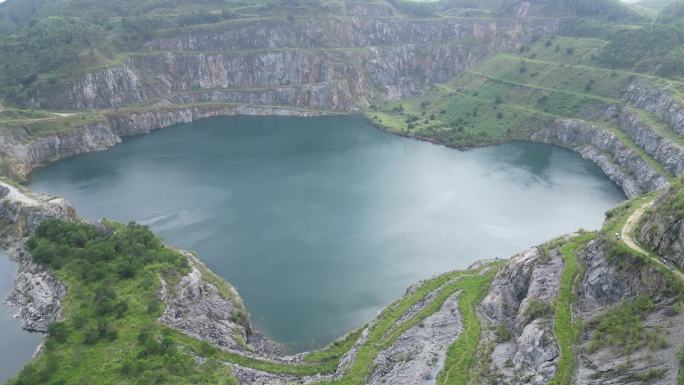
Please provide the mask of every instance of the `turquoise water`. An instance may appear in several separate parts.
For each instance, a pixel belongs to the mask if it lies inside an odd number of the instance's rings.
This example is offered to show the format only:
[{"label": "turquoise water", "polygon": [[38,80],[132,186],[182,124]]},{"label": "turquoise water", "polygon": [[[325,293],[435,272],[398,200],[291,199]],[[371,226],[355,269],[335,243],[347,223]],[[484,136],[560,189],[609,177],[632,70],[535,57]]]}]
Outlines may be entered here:
[{"label": "turquoise water", "polygon": [[75,205],[81,215],[93,220],[104,217],[126,222],[133,220],[149,225],[171,245],[194,251],[216,272],[237,286],[257,326],[295,351],[319,346],[372,319],[379,309],[403,294],[406,286],[437,273],[464,267],[481,258],[507,257],[530,246],[579,228],[598,229],[605,211],[625,198],[595,165],[568,150],[544,144],[517,142],[465,152],[382,133],[357,116],[308,118],[278,117],[231,117],[210,119],[160,130],[148,135],[130,138],[110,150],[69,158],[34,172],[29,188],[65,197]]},{"label": "turquoise water", "polygon": [[13,285],[17,267],[3,252],[0,252],[0,358],[0,384],[4,384],[7,380],[17,374],[23,365],[29,361],[42,338],[42,335],[38,333],[29,333],[21,330],[21,325],[19,320],[12,317],[16,310],[6,306],[3,302],[7,297]]}]

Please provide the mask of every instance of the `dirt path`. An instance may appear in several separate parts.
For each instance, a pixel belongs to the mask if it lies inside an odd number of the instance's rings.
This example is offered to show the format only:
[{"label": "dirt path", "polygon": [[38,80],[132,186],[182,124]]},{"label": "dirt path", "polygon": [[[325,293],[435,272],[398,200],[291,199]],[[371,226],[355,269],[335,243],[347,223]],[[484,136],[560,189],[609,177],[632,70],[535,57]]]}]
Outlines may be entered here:
[{"label": "dirt path", "polygon": [[671,271],[681,282],[684,282],[684,273],[665,263],[658,257],[654,255],[640,246],[633,237],[634,230],[645,211],[653,205],[655,199],[651,199],[635,210],[626,221],[621,232],[621,239],[627,246],[637,252],[647,256],[657,263]]}]

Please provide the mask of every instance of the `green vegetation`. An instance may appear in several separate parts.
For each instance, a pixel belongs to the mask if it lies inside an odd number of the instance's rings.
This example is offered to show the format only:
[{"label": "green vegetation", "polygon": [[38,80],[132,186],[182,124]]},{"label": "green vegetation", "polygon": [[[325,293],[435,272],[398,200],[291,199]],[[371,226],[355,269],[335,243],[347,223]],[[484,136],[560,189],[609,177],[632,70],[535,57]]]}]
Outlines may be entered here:
[{"label": "green vegetation", "polygon": [[452,376],[458,377],[462,372],[470,367],[472,357],[460,361],[460,352],[472,352],[473,357],[479,340],[480,326],[475,311],[475,306],[484,295],[497,269],[490,269],[485,273],[480,275],[478,270],[462,272],[455,272],[438,278],[442,283],[438,293],[428,305],[412,318],[400,324],[395,323],[397,318],[407,310],[402,302],[389,306],[376,322],[372,324],[368,340],[358,351],[356,360],[346,374],[338,380],[324,382],[324,384],[347,385],[363,383],[364,379],[371,373],[373,360],[381,350],[388,348],[401,334],[441,308],[443,304],[450,296],[459,291],[459,306],[464,325],[464,330],[449,351],[445,368],[449,368],[448,382],[440,383],[452,383]]},{"label": "green vegetation", "polygon": [[[680,368],[684,366],[684,348],[683,348],[678,352],[678,356]],[[680,370],[679,372],[678,381],[677,385],[684,385],[684,370]]]},{"label": "green vegetation", "polygon": [[463,324],[463,329],[460,336],[449,348],[444,366],[437,379],[437,384],[441,385],[452,384],[464,384],[468,382],[469,375],[475,364],[477,349],[480,340],[481,330],[481,326],[476,312],[476,308],[479,303],[485,296],[493,278],[493,271],[484,276],[477,277],[468,285],[463,287],[463,291],[460,295],[459,300],[459,308]]},{"label": "green vegetation", "polygon": [[54,220],[45,220],[27,244],[35,261],[46,264],[68,285],[69,291],[63,303],[66,320],[51,325],[43,352],[10,383],[14,385],[37,384],[144,384],[167,383],[190,384],[235,384],[229,369],[215,360],[208,360],[199,365],[184,349],[174,334],[157,322],[162,310],[162,304],[157,298],[160,277],[172,282],[188,271],[187,259],[175,251],[164,247],[160,240],[145,227],[134,224],[122,225],[108,221],[102,228],[86,224],[75,224]]},{"label": "green vegetation", "polygon": [[581,277],[581,267],[577,259],[576,255],[589,241],[595,237],[595,233],[584,233],[565,242],[560,249],[565,266],[561,279],[558,297],[556,302],[554,322],[554,335],[559,346],[560,356],[555,375],[549,383],[555,385],[568,385],[572,383],[574,373],[577,363],[577,357],[575,353],[575,346],[580,336],[580,321],[573,319],[573,306],[576,301],[575,284]]},{"label": "green vegetation", "polygon": [[605,313],[598,319],[588,346],[590,352],[609,346],[618,349],[621,354],[628,354],[646,346],[653,350],[666,347],[667,341],[658,328],[648,329],[643,326],[644,316],[654,310],[654,304],[650,298],[643,296],[639,296],[634,301],[625,303]]},{"label": "green vegetation", "polygon": [[541,301],[537,299],[531,299],[528,303],[524,310],[523,315],[527,322],[529,322],[540,318],[545,319],[554,313],[554,308],[553,304],[548,304]]},{"label": "green vegetation", "polygon": [[684,218],[684,176],[678,178],[672,183],[666,199],[665,198],[659,208],[661,215],[665,218],[670,218],[674,219],[679,218]]},{"label": "green vegetation", "polygon": [[[167,328],[156,322],[164,306],[157,298],[160,276],[170,283],[176,282],[189,269],[186,257],[174,250],[166,248],[146,227],[134,224],[123,225],[108,221],[102,228],[86,224],[75,224],[49,219],[41,224],[28,244],[34,260],[52,268],[69,285],[69,292],[64,302],[66,321],[52,325],[44,352],[21,372],[11,384],[108,383],[192,383],[233,384],[229,369],[219,362],[225,361],[274,373],[303,375],[334,372],[342,355],[347,352],[359,338],[362,328],[319,351],[309,353],[305,358],[306,364],[294,365],[275,363],[217,349],[206,343]],[[486,291],[496,269],[491,269],[486,274],[478,275],[479,271],[452,272],[427,281],[410,294],[385,309],[370,327],[369,340],[360,348],[359,357],[369,358],[357,360],[348,375],[336,383],[345,384],[357,383],[368,375],[372,358],[381,350],[389,346],[404,332],[438,310],[450,295],[460,290],[459,305],[463,312],[466,336],[479,335],[479,325],[474,308]],[[397,319],[416,303],[435,290],[439,293],[425,308],[412,318],[398,324]],[[473,350],[480,338],[465,337],[465,349]],[[227,297],[235,294],[230,286],[218,285],[220,292]],[[195,355],[206,358],[203,364],[198,364],[191,356]]]},{"label": "green vegetation", "polygon": [[624,107],[623,93],[635,79],[640,78],[663,85],[679,98],[681,83],[625,70],[606,68],[602,56],[610,49],[611,41],[601,39],[553,35],[540,39],[532,44],[521,47],[516,54],[497,54],[486,59],[447,83],[436,85],[423,94],[409,99],[372,105],[366,111],[367,118],[377,126],[397,134],[434,141],[458,148],[466,148],[518,139],[529,139],[530,135],[542,128],[552,126],[554,121],[561,118],[581,119],[613,134],[655,170],[670,180],[673,176],[621,129],[618,119],[621,108],[629,108],[652,127],[655,133],[680,144],[684,143],[684,138],[675,133],[666,122],[659,121],[650,113],[632,106]]}]

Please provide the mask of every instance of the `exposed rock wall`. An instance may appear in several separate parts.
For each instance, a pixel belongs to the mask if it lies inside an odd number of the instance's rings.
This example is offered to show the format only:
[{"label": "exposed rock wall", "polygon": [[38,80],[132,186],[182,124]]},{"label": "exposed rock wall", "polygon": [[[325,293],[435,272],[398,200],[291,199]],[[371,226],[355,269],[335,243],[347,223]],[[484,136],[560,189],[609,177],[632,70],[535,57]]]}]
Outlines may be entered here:
[{"label": "exposed rock wall", "polygon": [[165,311],[160,318],[161,322],[186,334],[205,341],[224,349],[236,351],[248,351],[267,356],[282,354],[283,347],[260,339],[261,343],[257,349],[248,344],[252,329],[248,314],[237,291],[228,284],[224,282],[225,292],[221,292],[217,286],[209,281],[205,275],[210,273],[195,256],[188,252],[181,251],[190,262],[191,271],[172,287],[162,280],[160,298],[166,305]]},{"label": "exposed rock wall", "polygon": [[[596,385],[603,384],[626,384],[655,371],[662,371],[660,376],[651,375],[648,384],[663,385],[677,383],[679,363],[678,353],[684,345],[684,332],[681,328],[684,318],[683,313],[672,310],[673,299],[668,297],[667,289],[668,285],[667,280],[663,273],[648,263],[641,265],[626,264],[624,260],[609,259],[605,252],[606,241],[599,238],[591,242],[579,255],[579,260],[587,269],[577,288],[578,301],[576,311],[576,315],[590,326],[582,333],[579,350],[579,365],[576,375],[576,383]],[[639,295],[651,297],[657,306],[651,313],[646,315],[643,326],[650,330],[658,330],[658,334],[666,339],[667,346],[645,346],[630,352],[624,352],[617,348],[608,346],[593,350],[587,349],[593,333],[591,325],[598,317],[624,301],[632,301]]]},{"label": "exposed rock wall", "polygon": [[462,327],[458,305],[459,292],[453,294],[445,301],[440,310],[426,318],[421,323],[410,328],[401,335],[389,348],[379,352],[373,363],[374,369],[366,383],[371,385],[386,384],[436,384],[437,377],[444,365],[448,349],[461,333]]},{"label": "exposed rock wall", "polygon": [[630,135],[636,144],[642,148],[668,171],[673,175],[677,176],[684,173],[684,147],[663,136],[658,134],[652,124],[643,120],[637,112],[624,109],[619,116],[619,121],[621,129]]},{"label": "exposed rock wall", "polygon": [[214,98],[231,102],[278,102],[283,105],[339,111],[350,111],[367,104],[369,100],[405,97],[416,92],[429,82],[443,82],[458,74],[490,53],[514,49],[536,37],[558,30],[562,21],[558,19],[530,18],[472,19],[446,18],[418,20],[406,17],[371,16],[376,11],[362,12],[356,8],[355,13],[369,16],[344,17],[327,15],[312,17],[235,20],[204,28],[176,31],[170,36],[156,38],[147,44],[145,51],[131,54],[123,64],[91,72],[67,86],[40,90],[27,104],[33,107],[59,109],[114,108],[183,92],[211,90]]},{"label": "exposed rock wall", "polygon": [[[547,384],[555,373],[559,351],[553,335],[553,324],[550,312],[558,292],[564,265],[556,249],[545,256],[536,247],[513,257],[502,269],[496,277],[479,308],[480,317],[483,323],[483,337],[480,345],[481,349],[491,349],[489,366],[483,370],[486,383],[504,384],[509,383]],[[531,308],[547,311],[530,311]]]},{"label": "exposed rock wall", "polygon": [[684,218],[675,210],[670,208],[673,201],[677,199],[677,195],[681,196],[684,192],[681,191],[681,181],[679,186],[674,186],[656,200],[653,207],[645,217],[644,221],[636,232],[637,238],[641,244],[646,246],[668,260],[673,262],[679,266],[684,268]]},{"label": "exposed rock wall", "polygon": [[532,136],[532,140],[559,144],[576,150],[586,158],[591,160],[599,166],[609,178],[621,187],[628,198],[632,198],[642,193],[662,189],[668,185],[667,179],[656,171],[652,166],[626,145],[616,136],[608,131],[584,121],[575,119],[557,119],[554,124],[539,131]]},{"label": "exposed rock wall", "polygon": [[175,124],[192,122],[198,119],[216,116],[239,115],[286,115],[307,116],[323,114],[317,112],[262,106],[216,104],[208,103],[190,107],[172,107],[160,106],[137,110],[124,110],[108,113],[103,121],[91,123],[85,123],[68,130],[39,137],[31,137],[25,131],[17,130],[9,134],[0,135],[0,157],[6,160],[11,177],[23,179],[35,168],[50,162],[78,154],[102,150],[120,143],[123,136],[141,134]]},{"label": "exposed rock wall", "polygon": [[61,310],[60,301],[66,293],[66,286],[55,277],[51,270],[44,266],[33,262],[25,247],[25,239],[45,218],[60,218],[66,220],[77,220],[74,210],[67,202],[59,198],[51,198],[22,191],[14,186],[0,182],[0,239],[9,257],[19,264],[14,286],[5,302],[16,310],[24,329],[31,331],[46,332],[48,325],[61,318]]},{"label": "exposed rock wall", "polygon": [[632,82],[629,86],[624,96],[626,100],[635,105],[651,112],[660,119],[670,125],[676,133],[684,138],[684,102],[680,99],[674,96],[667,86],[661,84],[657,84],[647,79],[641,78]]}]

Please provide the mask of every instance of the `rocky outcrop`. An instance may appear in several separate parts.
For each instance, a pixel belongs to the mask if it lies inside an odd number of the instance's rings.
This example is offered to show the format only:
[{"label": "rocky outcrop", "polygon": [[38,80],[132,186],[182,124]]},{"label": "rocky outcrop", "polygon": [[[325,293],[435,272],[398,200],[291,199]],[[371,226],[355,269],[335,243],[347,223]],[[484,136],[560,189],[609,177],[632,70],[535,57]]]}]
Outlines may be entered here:
[{"label": "rocky outcrop", "polygon": [[670,125],[677,134],[684,137],[684,101],[677,97],[666,85],[658,84],[649,79],[643,78],[638,78],[630,84],[624,96],[627,101],[641,108],[648,110],[661,120]]},{"label": "rocky outcrop", "polygon": [[627,197],[632,198],[646,192],[662,189],[668,185],[667,179],[661,175],[646,161],[621,141],[617,136],[606,130],[585,121],[574,119],[558,119],[553,124],[532,135],[533,140],[557,144],[572,148],[599,166],[610,179],[621,187]]},{"label": "rocky outcrop", "polygon": [[605,309],[628,299],[632,299],[639,295],[644,295],[656,298],[662,298],[664,288],[668,286],[666,277],[654,267],[644,263],[638,265],[630,264],[629,260],[619,258],[609,259],[606,254],[606,248],[610,246],[609,241],[600,238],[589,243],[580,255],[580,259],[586,268],[586,272],[578,287],[578,301],[577,312],[584,318],[590,318]]},{"label": "rocky outcrop", "polygon": [[28,331],[47,332],[50,323],[60,320],[62,316],[60,301],[66,294],[67,287],[60,281],[55,276],[47,267],[34,263],[24,244],[21,242],[7,249],[8,256],[18,264],[18,270],[13,287],[5,301],[7,305],[17,310],[15,317],[19,318],[23,329]]},{"label": "rocky outcrop", "polygon": [[676,203],[677,199],[681,200],[682,190],[682,182],[680,181],[657,199],[652,208],[647,214],[640,227],[636,231],[637,238],[642,245],[646,246],[667,260],[672,262],[684,268],[684,219],[682,216],[681,211],[677,212]]},{"label": "rocky outcrop", "polygon": [[458,302],[459,292],[453,294],[445,301],[440,310],[426,318],[418,325],[413,326],[403,333],[389,348],[379,352],[373,363],[374,369],[366,382],[371,385],[386,384],[436,384],[437,376],[444,366],[447,350],[461,333],[462,325],[459,313]]},{"label": "rocky outcrop", "polygon": [[160,318],[161,322],[188,335],[208,342],[223,349],[235,351],[247,351],[264,356],[281,355],[285,349],[260,334],[259,343],[256,347],[248,344],[249,338],[253,333],[248,314],[237,291],[226,282],[222,282],[220,278],[216,277],[214,281],[221,282],[223,287],[223,292],[206,276],[211,274],[194,255],[188,252],[180,251],[190,262],[191,271],[172,287],[162,280],[160,298],[166,305],[165,310]]},{"label": "rocky outcrop", "polygon": [[48,218],[58,218],[66,220],[77,220],[74,210],[63,199],[46,197],[24,191],[10,184],[0,183],[0,217],[2,232],[0,236],[3,246],[7,251],[8,257],[19,264],[14,286],[5,302],[17,310],[16,316],[21,319],[22,328],[31,331],[47,332],[48,325],[61,318],[61,310],[60,301],[66,293],[66,286],[54,276],[51,270],[42,265],[34,263],[25,246],[26,237],[37,227],[39,223]]},{"label": "rocky outcrop", "polygon": [[[103,69],[95,72],[88,73],[81,79],[66,88],[59,96],[61,101],[52,104],[59,104],[66,106],[70,109],[87,109],[92,108],[97,104],[104,100],[108,100],[107,105],[111,107],[116,107],[128,104],[140,102],[147,98],[145,90],[137,75],[133,70],[129,61],[126,64]],[[31,101],[35,105],[42,105],[37,101]]]},{"label": "rocky outcrop", "polygon": [[[241,302],[225,298],[216,286],[203,280],[202,274],[196,265],[198,261],[189,253],[183,253],[191,262],[191,271],[172,287],[168,286],[166,282],[162,281],[160,299],[167,304],[160,321],[169,326],[199,339],[207,341],[219,347],[234,350],[242,350],[246,348],[247,335],[249,331],[249,321]],[[237,291],[233,291],[233,298],[238,298]]]},{"label": "rocky outcrop", "polygon": [[684,147],[665,137],[658,134],[652,123],[650,123],[641,118],[637,112],[628,109],[624,109],[619,116],[619,121],[620,127],[624,132],[628,133],[637,145],[642,148],[659,163],[670,173],[676,177],[684,172]]},{"label": "rocky outcrop", "polygon": [[261,103],[339,111],[351,111],[373,99],[399,98],[414,94],[427,83],[447,81],[489,54],[517,48],[534,38],[560,29],[561,19],[516,17],[493,19],[473,19],[451,18],[417,19],[401,16],[377,16],[377,9],[365,11],[358,8],[378,6],[373,4],[355,3],[355,17],[341,17],[337,14],[287,18],[261,18],[234,20],[210,26],[176,31],[148,42],[144,50],[130,55],[123,64],[90,72],[63,89],[58,86],[37,90],[36,96],[24,103],[36,108],[71,109],[113,108],[191,92],[199,94],[194,96],[176,96],[182,99],[206,100],[210,98],[233,103]]},{"label": "rocky outcrop", "polygon": [[[662,271],[647,263],[626,260],[624,256],[610,258],[607,252],[610,242],[605,239],[600,238],[590,242],[578,256],[586,271],[577,288],[578,301],[576,311],[577,317],[585,322],[588,326],[583,332],[579,346],[579,365],[576,375],[576,383],[597,385],[602,384],[623,384],[632,382],[639,378],[648,378],[648,384],[664,385],[677,383],[679,362],[678,353],[684,346],[684,333],[680,327],[684,319],[684,314],[675,310],[672,306],[675,301],[670,296],[668,280]],[[633,301],[638,296],[646,296],[653,299],[656,305],[652,312],[644,315],[643,327],[648,330],[654,330],[668,342],[664,345],[644,346],[633,351],[624,352],[612,346],[602,346],[597,349],[588,349],[593,333],[594,322],[603,314],[621,303]]]},{"label": "rocky outcrop", "polygon": [[547,384],[554,374],[559,354],[558,347],[553,336],[553,323],[551,319],[553,304],[558,293],[563,267],[563,263],[557,250],[542,252],[536,247],[512,258],[497,275],[479,309],[480,317],[483,323],[483,334],[481,348],[488,347],[489,355],[488,367],[483,370],[486,377],[486,383],[504,384],[509,383]]},{"label": "rocky outcrop", "polygon": [[0,136],[0,157],[6,160],[10,177],[17,179],[24,179],[34,168],[48,163],[52,161],[83,153],[101,150],[108,148],[120,142],[121,138],[112,133],[110,126],[105,122],[97,122],[93,123],[83,123],[67,130],[38,137],[34,137],[22,130],[16,130]]},{"label": "rocky outcrop", "polygon": [[142,109],[113,111],[108,113],[102,121],[82,123],[70,129],[35,137],[22,130],[16,130],[0,136],[0,157],[6,161],[11,177],[23,179],[35,168],[53,161],[79,154],[106,149],[121,142],[121,138],[125,136],[147,133],[153,130],[180,123],[186,123],[207,117],[237,115],[285,115],[308,116],[324,114],[320,112],[282,108],[278,107],[206,103],[193,106],[170,107],[165,105],[159,105]]}]

